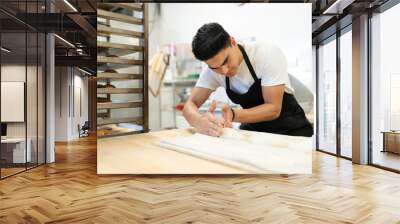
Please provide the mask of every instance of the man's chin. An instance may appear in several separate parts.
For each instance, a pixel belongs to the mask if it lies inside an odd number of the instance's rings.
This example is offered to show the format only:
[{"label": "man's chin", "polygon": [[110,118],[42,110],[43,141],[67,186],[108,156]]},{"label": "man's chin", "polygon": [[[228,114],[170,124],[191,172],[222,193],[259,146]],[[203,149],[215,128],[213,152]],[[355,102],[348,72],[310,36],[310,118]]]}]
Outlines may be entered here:
[{"label": "man's chin", "polygon": [[227,77],[231,77],[235,76],[235,73],[232,74],[232,73],[223,74],[219,73],[222,75]]}]

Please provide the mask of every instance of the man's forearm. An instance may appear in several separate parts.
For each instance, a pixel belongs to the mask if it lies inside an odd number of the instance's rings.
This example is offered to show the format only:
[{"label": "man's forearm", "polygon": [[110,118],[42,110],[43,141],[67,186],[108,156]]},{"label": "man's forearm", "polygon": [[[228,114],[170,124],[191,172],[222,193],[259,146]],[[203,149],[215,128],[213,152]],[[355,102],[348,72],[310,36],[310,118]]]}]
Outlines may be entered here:
[{"label": "man's forearm", "polygon": [[281,110],[282,109],[275,106],[276,105],[266,103],[258,106],[247,109],[234,109],[235,116],[234,121],[234,122],[245,123],[254,123],[258,122],[265,121],[273,120],[279,117]]},{"label": "man's forearm", "polygon": [[198,108],[193,102],[189,101],[187,102],[186,103],[184,107],[183,114],[183,115],[188,122],[191,126],[195,126],[196,121],[201,117],[201,115]]}]

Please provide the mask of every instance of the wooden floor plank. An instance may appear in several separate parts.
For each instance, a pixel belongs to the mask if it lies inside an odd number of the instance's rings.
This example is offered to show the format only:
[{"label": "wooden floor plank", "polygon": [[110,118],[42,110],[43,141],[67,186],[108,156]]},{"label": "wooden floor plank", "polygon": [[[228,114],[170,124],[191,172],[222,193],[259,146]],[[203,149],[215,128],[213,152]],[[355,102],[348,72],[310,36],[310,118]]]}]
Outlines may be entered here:
[{"label": "wooden floor plank", "polygon": [[313,175],[218,175],[214,176],[200,175],[164,175],[158,176],[96,175],[96,138],[90,137],[67,143],[56,143],[56,163],[45,165],[0,181],[0,223],[179,223],[386,223],[400,223],[400,175],[369,166],[353,164],[347,160],[337,158],[320,152],[313,152]]}]

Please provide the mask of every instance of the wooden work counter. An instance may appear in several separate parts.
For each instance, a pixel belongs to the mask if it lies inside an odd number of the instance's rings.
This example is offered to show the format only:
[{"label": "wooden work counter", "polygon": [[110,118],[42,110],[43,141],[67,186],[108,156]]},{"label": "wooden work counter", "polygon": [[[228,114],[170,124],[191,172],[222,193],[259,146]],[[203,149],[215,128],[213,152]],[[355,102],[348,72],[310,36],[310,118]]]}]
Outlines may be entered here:
[{"label": "wooden work counter", "polygon": [[156,145],[163,137],[171,137],[179,135],[190,135],[190,129],[175,129],[173,130],[167,130],[134,135],[98,139],[97,150],[97,170],[98,174],[241,174],[249,172],[242,170],[218,163],[170,150],[164,148]]},{"label": "wooden work counter", "polygon": [[103,139],[98,140],[98,174],[241,174],[245,173],[252,174],[258,173],[291,174],[311,174],[312,168],[312,142],[312,138],[281,135],[224,128],[223,135],[219,138],[212,137],[195,133],[192,129],[179,129]]}]

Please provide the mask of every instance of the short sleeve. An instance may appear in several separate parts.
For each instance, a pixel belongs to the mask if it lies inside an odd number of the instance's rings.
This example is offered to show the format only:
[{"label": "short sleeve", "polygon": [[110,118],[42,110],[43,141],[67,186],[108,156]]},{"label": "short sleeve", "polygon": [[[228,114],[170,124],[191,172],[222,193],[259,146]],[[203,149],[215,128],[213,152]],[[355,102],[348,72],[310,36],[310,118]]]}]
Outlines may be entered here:
[{"label": "short sleeve", "polygon": [[272,86],[284,84],[289,83],[289,78],[287,70],[287,64],[286,59],[283,53],[279,48],[275,47],[273,47],[265,57],[264,61],[265,59],[264,66],[262,66],[261,82],[262,86]]},{"label": "short sleeve", "polygon": [[195,86],[198,87],[207,88],[213,90],[213,91],[217,89],[220,85],[214,74],[210,69],[206,68],[204,68],[201,73],[199,78],[197,81]]}]

